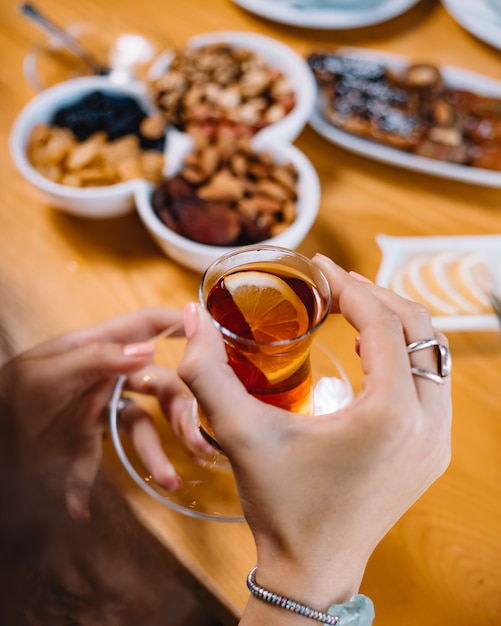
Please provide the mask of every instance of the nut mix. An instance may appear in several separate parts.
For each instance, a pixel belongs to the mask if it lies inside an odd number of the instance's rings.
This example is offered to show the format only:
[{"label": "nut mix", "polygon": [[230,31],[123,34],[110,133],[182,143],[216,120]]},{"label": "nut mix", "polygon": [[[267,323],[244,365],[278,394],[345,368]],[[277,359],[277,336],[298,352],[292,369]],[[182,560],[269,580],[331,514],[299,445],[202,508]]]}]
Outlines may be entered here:
[{"label": "nut mix", "polygon": [[27,156],[34,167],[44,176],[55,182],[76,187],[105,186],[137,178],[143,178],[157,184],[161,180],[164,161],[163,150],[165,139],[165,120],[159,114],[148,116],[134,99],[128,96],[112,96],[97,92],[93,92],[74,104],[57,111],[49,124],[39,124],[34,127],[30,135],[27,148]]},{"label": "nut mix", "polygon": [[344,131],[421,156],[453,163],[501,171],[501,99],[477,94],[448,86],[438,68],[429,64],[413,64],[396,73],[383,64],[367,59],[320,52],[309,55],[308,61],[320,87],[324,104],[323,113],[327,121]]},{"label": "nut mix", "polygon": [[200,133],[196,138],[196,149],[185,160],[181,172],[156,188],[152,197],[153,208],[161,220],[174,231],[195,241],[206,244],[223,246],[242,245],[258,242],[277,235],[292,223],[296,215],[297,183],[297,171],[292,163],[276,164],[268,152],[255,153],[246,139],[238,139],[230,132],[211,139]]},{"label": "nut mix", "polygon": [[295,104],[294,92],[286,77],[276,69],[269,67],[260,55],[250,50],[225,43],[217,43],[198,48],[187,47],[177,51],[167,71],[151,82],[152,95],[156,104],[163,112],[167,120],[181,130],[189,133],[194,129],[201,129],[211,136],[221,129],[230,127],[237,136],[249,137],[264,127],[280,120],[292,110]]}]

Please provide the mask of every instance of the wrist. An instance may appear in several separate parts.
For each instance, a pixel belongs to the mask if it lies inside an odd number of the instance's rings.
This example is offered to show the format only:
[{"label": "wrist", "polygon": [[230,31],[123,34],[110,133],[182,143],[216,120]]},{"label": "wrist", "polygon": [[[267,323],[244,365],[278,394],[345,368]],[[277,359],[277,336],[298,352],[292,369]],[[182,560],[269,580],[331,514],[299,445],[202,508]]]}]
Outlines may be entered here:
[{"label": "wrist", "polygon": [[[345,602],[334,602],[324,609],[300,602],[296,599],[283,595],[263,586],[257,582],[256,575],[258,569],[256,565],[249,573],[247,579],[247,585],[252,595],[245,613],[241,623],[260,623],[272,621],[276,626],[297,623],[300,617],[314,622],[328,624],[334,626],[371,626],[375,615],[373,602],[366,596],[357,593]],[[261,600],[261,605],[254,600]]]},{"label": "wrist", "polygon": [[286,596],[291,597],[305,604],[309,603],[320,609],[324,610],[334,603],[342,603],[347,601],[358,592],[369,557],[361,556],[352,552],[336,552],[332,555],[327,549],[323,555],[309,555],[300,560],[277,555],[272,552],[262,552],[258,551],[259,583],[264,587]]}]

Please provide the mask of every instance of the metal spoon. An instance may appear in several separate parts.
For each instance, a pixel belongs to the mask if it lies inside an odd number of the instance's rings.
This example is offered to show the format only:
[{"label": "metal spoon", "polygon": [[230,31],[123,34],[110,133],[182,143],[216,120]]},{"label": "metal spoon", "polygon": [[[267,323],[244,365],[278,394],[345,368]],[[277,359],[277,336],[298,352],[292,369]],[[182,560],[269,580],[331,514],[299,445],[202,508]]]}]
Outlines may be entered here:
[{"label": "metal spoon", "polygon": [[95,75],[107,75],[111,73],[111,68],[101,63],[86,49],[74,38],[66,31],[55,24],[43,15],[33,4],[27,3],[22,3],[19,7],[20,12],[27,17],[40,28],[54,36],[63,46],[83,61],[91,70]]}]

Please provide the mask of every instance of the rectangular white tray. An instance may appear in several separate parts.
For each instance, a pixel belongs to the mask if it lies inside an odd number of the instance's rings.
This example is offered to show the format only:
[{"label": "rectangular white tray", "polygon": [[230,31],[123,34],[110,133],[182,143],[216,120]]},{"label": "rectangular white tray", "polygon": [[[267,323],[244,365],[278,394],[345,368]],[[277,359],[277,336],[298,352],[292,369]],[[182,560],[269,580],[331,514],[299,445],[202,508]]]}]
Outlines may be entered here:
[{"label": "rectangular white tray", "polygon": [[[477,252],[482,254],[488,264],[498,288],[501,288],[501,235],[435,236],[397,237],[382,234],[376,235],[376,241],[382,252],[382,260],[376,278],[376,283],[388,288],[395,271],[409,259],[417,254],[425,252],[451,251]],[[433,323],[436,328],[445,331],[490,331],[499,329],[499,322],[496,315],[486,315],[433,316]]]}]

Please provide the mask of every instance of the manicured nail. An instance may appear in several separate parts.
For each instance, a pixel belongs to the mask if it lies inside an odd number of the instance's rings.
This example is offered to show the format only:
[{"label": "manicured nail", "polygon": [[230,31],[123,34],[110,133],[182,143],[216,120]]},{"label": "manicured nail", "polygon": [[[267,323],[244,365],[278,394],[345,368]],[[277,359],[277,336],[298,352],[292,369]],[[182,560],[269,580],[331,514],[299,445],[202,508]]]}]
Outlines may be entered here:
[{"label": "manicured nail", "polygon": [[199,317],[199,305],[194,302],[189,302],[184,309],[184,317],[185,333],[187,338],[190,339],[195,333],[198,327]]},{"label": "manicured nail", "polygon": [[90,520],[90,513],[87,506],[81,502],[78,496],[74,493],[70,491],[66,493],[66,505],[68,513],[71,519],[77,522],[84,523],[88,523]]},{"label": "manicured nail", "polygon": [[175,491],[181,488],[183,484],[181,478],[177,474],[176,469],[170,464],[168,463],[164,465],[163,473],[166,480],[165,488],[170,491]]},{"label": "manicured nail", "polygon": [[154,349],[154,344],[151,342],[142,342],[140,343],[136,343],[125,345],[123,348],[123,352],[124,356],[130,356],[134,357],[137,356],[141,357],[146,356],[152,356]]},{"label": "manicured nail", "polygon": [[316,253],[313,258],[313,259],[317,259],[328,263],[333,265],[333,261],[328,257],[327,256],[320,253]]},{"label": "manicured nail", "polygon": [[350,276],[351,276],[360,282],[363,282],[373,284],[373,281],[372,281],[366,277],[354,271],[351,271],[349,272]]}]

